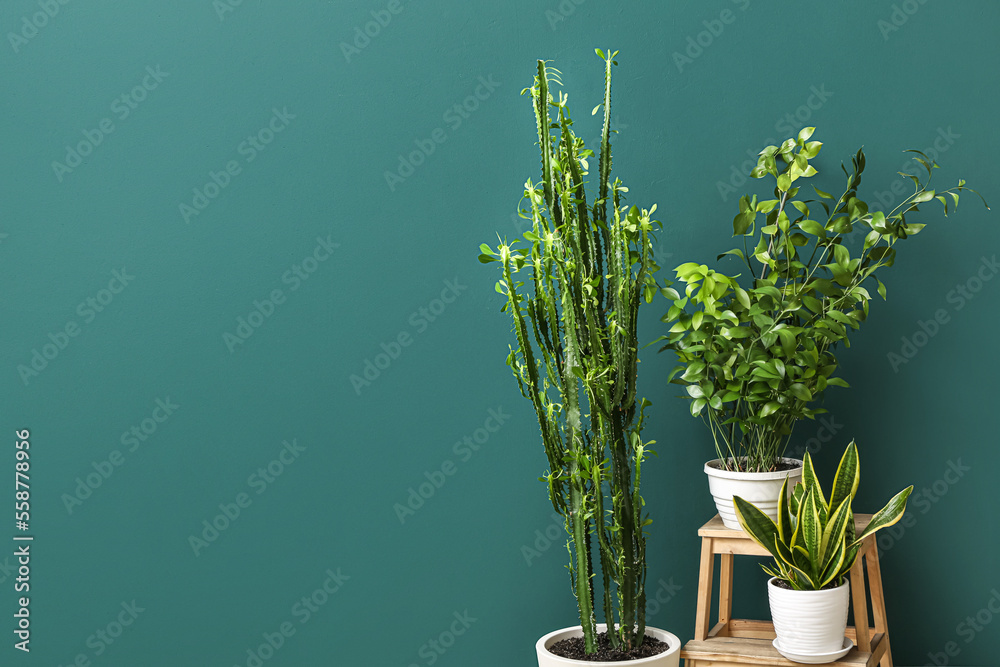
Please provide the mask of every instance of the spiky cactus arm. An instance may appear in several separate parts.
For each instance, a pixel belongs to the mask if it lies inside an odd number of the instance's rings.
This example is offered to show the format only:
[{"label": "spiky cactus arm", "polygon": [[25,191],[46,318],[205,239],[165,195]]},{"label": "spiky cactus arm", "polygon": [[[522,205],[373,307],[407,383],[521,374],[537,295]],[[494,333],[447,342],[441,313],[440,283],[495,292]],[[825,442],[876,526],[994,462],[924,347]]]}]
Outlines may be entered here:
[{"label": "spiky cactus arm", "polygon": [[[595,536],[604,587],[602,604],[612,646],[625,651],[641,643],[645,628],[645,537],[639,486],[645,447],[641,439],[643,401],[636,415],[637,313],[644,287],[649,290],[655,265],[650,250],[651,211],[622,208],[621,193],[627,191],[617,179],[611,182],[610,75],[615,53],[605,58],[604,119],[599,157],[597,199],[589,206],[585,188],[590,152],[573,132],[566,94],[551,95],[549,81],[558,82],[558,73],[540,60],[531,92],[541,155],[542,181],[525,183],[525,196],[531,207],[532,231],[523,237],[532,244],[525,254],[504,242],[495,252],[485,247],[484,261],[500,260],[504,269],[497,290],[505,295],[518,345],[507,358],[523,394],[530,399],[537,416],[550,469],[545,477],[553,507],[567,520],[569,568],[588,654],[596,650],[596,608],[592,543]],[[516,279],[519,271],[530,271],[533,295]]]}]

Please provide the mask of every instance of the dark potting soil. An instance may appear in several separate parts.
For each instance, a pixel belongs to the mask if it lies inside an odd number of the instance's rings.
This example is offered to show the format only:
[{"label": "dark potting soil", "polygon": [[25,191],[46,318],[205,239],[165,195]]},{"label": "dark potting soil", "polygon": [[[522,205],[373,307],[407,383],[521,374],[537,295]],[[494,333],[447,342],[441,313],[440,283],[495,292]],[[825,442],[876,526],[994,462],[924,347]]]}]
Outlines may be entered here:
[{"label": "dark potting soil", "polygon": [[560,641],[548,648],[548,651],[560,657],[575,660],[590,662],[621,662],[654,656],[664,652],[670,648],[669,644],[648,635],[644,639],[642,645],[626,652],[620,651],[611,647],[606,631],[597,635],[598,649],[595,654],[586,654],[584,637],[576,637]]},{"label": "dark potting soil", "polygon": [[[773,469],[766,472],[776,472],[780,471],[782,472],[792,470],[801,467],[800,464],[789,462],[785,460],[782,460],[773,466]],[[708,465],[716,469],[722,470],[726,469],[719,463],[718,459],[709,463]]]},{"label": "dark potting soil", "polygon": [[[794,590],[788,583],[783,580],[775,579],[774,585],[780,588],[787,590]],[[837,581],[833,581],[820,589],[821,590],[828,590],[836,588],[840,585]]]}]

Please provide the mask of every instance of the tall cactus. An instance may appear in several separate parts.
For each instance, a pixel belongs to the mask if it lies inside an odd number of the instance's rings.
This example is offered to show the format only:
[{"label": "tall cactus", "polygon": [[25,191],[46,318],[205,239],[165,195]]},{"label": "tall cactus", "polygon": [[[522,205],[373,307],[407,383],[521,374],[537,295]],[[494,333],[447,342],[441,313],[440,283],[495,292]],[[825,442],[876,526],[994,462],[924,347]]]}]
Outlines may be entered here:
[{"label": "tall cactus", "polygon": [[[524,199],[530,207],[521,214],[533,222],[533,229],[523,235],[528,248],[502,242],[494,249],[483,243],[481,262],[500,261],[503,275],[496,288],[507,300],[503,309],[511,315],[517,343],[506,358],[524,396],[533,402],[550,471],[545,476],[553,508],[565,518],[571,562],[569,566],[588,654],[597,650],[592,540],[595,536],[603,580],[603,609],[611,645],[625,652],[642,643],[645,632],[645,526],[652,522],[644,516],[640,485],[641,464],[649,450],[640,437],[647,400],[636,401],[638,309],[642,298],[649,302],[657,290],[651,240],[660,223],[649,217],[656,211],[622,206],[621,198],[627,190],[617,178],[611,182],[611,74],[616,54],[596,50],[605,63],[605,94],[601,105],[604,112],[600,151],[598,193],[590,207],[584,185],[593,153],[574,133],[565,93],[550,94],[550,83],[560,84],[558,71],[539,60],[533,86],[526,89],[533,101],[542,166],[542,181],[525,185]],[[530,274],[531,294],[517,278],[524,270]]]}]

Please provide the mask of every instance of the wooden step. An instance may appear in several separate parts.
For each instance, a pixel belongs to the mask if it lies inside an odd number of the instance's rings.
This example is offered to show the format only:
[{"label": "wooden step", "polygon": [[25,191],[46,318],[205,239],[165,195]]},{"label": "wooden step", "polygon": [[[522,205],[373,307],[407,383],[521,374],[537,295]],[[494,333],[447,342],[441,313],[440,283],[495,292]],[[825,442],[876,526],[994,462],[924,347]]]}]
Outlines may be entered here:
[{"label": "wooden step", "polygon": [[[681,655],[687,667],[748,667],[752,666],[797,667],[802,664],[785,659],[773,646],[770,639],[765,639],[742,637],[714,637],[702,641],[696,640],[689,641],[682,650]],[[838,661],[825,664],[833,666],[875,667],[886,650],[882,632],[872,636],[872,652],[860,651],[855,647],[845,656]]]}]

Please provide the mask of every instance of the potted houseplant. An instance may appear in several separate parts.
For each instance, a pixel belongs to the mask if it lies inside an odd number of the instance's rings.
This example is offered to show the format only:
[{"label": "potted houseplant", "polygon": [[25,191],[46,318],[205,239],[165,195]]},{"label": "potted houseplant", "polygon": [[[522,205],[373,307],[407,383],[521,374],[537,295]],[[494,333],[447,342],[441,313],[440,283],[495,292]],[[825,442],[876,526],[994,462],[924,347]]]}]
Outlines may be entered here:
[{"label": "potted houseplant", "polygon": [[[604,121],[596,178],[596,197],[588,204],[585,182],[592,153],[574,133],[565,93],[550,94],[550,84],[558,81],[558,72],[539,60],[533,86],[528,89],[534,106],[542,167],[541,182],[526,182],[524,195],[533,229],[523,235],[528,247],[501,242],[496,249],[482,244],[481,262],[499,261],[502,275],[495,288],[507,299],[504,308],[511,316],[517,344],[506,357],[523,395],[531,401],[536,413],[549,469],[544,478],[554,510],[564,517],[571,557],[571,580],[579,611],[579,625],[547,634],[536,643],[539,666],[629,664],[662,667],[678,666],[680,642],[674,634],[645,626],[646,527],[650,522],[640,492],[641,466],[650,450],[641,437],[646,399],[637,399],[637,314],[642,299],[650,300],[657,291],[652,245],[655,205],[649,210],[623,206],[624,187],[618,178],[611,182],[610,121],[611,73],[616,53],[596,52],[605,60],[605,87],[603,103]],[[597,624],[596,607],[603,607],[604,624]]]},{"label": "potted houseplant", "polygon": [[660,339],[680,360],[669,379],[685,387],[691,413],[707,421],[715,446],[716,459],[704,465],[719,513],[727,528],[740,529],[731,500],[734,495],[743,496],[776,521],[778,493],[787,476],[790,489],[802,477],[802,461],[782,457],[797,422],[826,411],[815,405],[829,385],[848,386],[837,376],[837,344],[849,345],[848,331],[858,329],[867,317],[873,290],[885,299],[885,287],[878,276],[894,263],[897,242],[919,233],[925,225],[910,220],[926,202],[940,201],[947,216],[950,203],[956,207],[966,181],[942,192],[929,189],[932,170],[938,166],[920,151],[913,160],[927,170],[927,179],[904,173],[914,181],[914,191],[890,212],[871,211],[857,195],[866,161],[862,149],[855,153],[842,195],[835,196],[814,187],[816,198],[808,198],[799,181],[818,173],[809,162],[819,154],[822,143],[810,140],[814,128],[807,128],[778,146],[766,146],[750,176],[774,178],[773,199],[742,196],[733,224],[735,236],[742,238],[742,247],[724,252],[746,266],[746,274],[728,275],[693,261],[676,267],[677,284],[662,290],[674,302],[662,319],[672,328]]},{"label": "potted houseplant", "polygon": [[897,522],[903,514],[912,486],[896,494],[885,507],[875,514],[860,534],[856,534],[852,505],[860,480],[858,450],[852,440],[840,461],[828,501],[816,477],[809,454],[805,453],[802,482],[796,485],[790,498],[781,489],[776,522],[752,504],[739,497],[735,498],[737,516],[747,535],[774,556],[775,568],[761,566],[771,577],[768,583],[768,595],[776,637],[774,646],[780,653],[797,662],[831,662],[842,656],[851,646],[844,638],[848,614],[849,588],[847,576],[856,560],[863,540],[876,532]]}]

